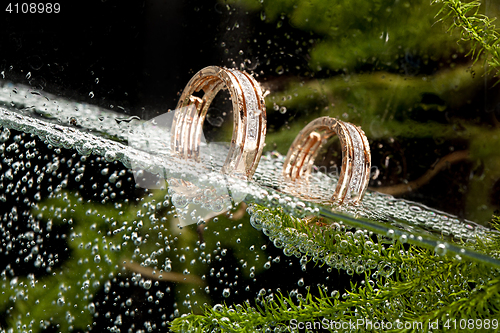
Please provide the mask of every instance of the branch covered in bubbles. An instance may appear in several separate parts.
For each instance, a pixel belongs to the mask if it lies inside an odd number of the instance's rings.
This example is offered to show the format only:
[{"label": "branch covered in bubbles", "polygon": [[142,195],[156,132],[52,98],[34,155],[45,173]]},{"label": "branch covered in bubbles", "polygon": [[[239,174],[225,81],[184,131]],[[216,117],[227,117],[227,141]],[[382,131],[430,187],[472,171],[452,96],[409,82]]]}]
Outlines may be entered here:
[{"label": "branch covered in bubbles", "polygon": [[[252,226],[263,231],[277,247],[282,248],[285,255],[301,258],[301,263],[311,260],[319,265],[329,265],[331,269],[346,270],[349,274],[364,277],[360,284],[351,283],[351,290],[342,295],[336,290],[329,292],[321,287],[315,295],[310,289],[305,296],[293,290],[286,295],[281,293],[258,296],[254,308],[248,304],[206,306],[202,315],[189,314],[175,320],[170,324],[173,331],[193,331],[234,332],[265,331],[270,328],[283,332],[291,331],[296,323],[329,323],[343,321],[388,321],[421,322],[426,327],[432,322],[449,318],[494,318],[500,315],[500,274],[497,270],[477,262],[466,260],[430,250],[407,245],[400,240],[391,241],[360,230],[353,232],[339,222],[310,220],[302,220],[286,215],[279,209],[251,206],[249,210]],[[495,256],[500,254],[500,236],[494,233],[489,240],[479,240],[474,244],[475,250]],[[500,230],[497,218],[494,226]]]}]

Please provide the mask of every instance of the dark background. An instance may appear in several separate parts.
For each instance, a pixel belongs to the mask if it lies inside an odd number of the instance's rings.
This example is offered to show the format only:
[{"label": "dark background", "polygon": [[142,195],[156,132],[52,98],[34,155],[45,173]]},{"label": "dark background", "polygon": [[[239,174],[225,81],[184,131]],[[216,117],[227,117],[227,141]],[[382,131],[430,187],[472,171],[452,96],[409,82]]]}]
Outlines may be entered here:
[{"label": "dark background", "polygon": [[[0,71],[4,71],[5,78],[14,82],[27,83],[36,88],[65,97],[107,107],[111,105],[123,107],[126,113],[134,114],[146,119],[175,107],[178,93],[194,73],[205,66],[217,64],[224,65],[218,41],[224,32],[220,27],[228,24],[227,8],[213,1],[182,1],[178,0],[160,1],[142,1],[132,0],[125,3],[121,1],[77,1],[70,4],[62,3],[60,13],[26,14],[5,12],[7,2],[2,5],[1,11],[0,48],[1,52]],[[26,79],[28,72],[32,77]],[[91,99],[90,91],[95,95]]]}]

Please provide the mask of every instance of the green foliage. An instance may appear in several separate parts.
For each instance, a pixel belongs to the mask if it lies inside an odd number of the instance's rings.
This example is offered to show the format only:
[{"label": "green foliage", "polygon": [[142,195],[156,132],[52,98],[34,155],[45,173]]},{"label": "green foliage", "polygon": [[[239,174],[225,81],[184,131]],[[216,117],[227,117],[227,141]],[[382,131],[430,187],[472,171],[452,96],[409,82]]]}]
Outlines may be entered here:
[{"label": "green foliage", "polygon": [[486,55],[485,61],[492,67],[488,69],[494,71],[496,76],[500,76],[500,50],[499,33],[493,23],[495,19],[479,13],[481,5],[481,1],[477,0],[466,2],[459,0],[434,0],[433,4],[442,4],[443,6],[438,15],[440,15],[442,20],[451,21],[451,26],[449,31],[460,30],[461,41],[470,42],[472,46],[469,54],[477,61],[482,54]]},{"label": "green foliage", "polygon": [[[259,297],[253,307],[249,303],[237,305],[218,305],[204,308],[204,315],[188,315],[174,320],[170,329],[180,332],[210,331],[215,332],[234,332],[265,331],[270,328],[280,331],[290,331],[294,324],[293,320],[310,323],[328,321],[373,321],[422,323],[422,327],[394,331],[418,332],[427,330],[438,321],[439,329],[434,331],[448,331],[444,326],[449,319],[492,319],[500,316],[500,272],[491,266],[442,253],[438,255],[432,250],[421,248],[358,230],[354,233],[338,222],[326,221],[304,221],[286,215],[279,209],[270,209],[255,206],[252,211],[253,217],[261,220],[261,226],[278,247],[284,247],[284,254],[306,255],[318,265],[325,265],[364,277],[362,284],[351,284],[351,290],[341,296],[335,289],[329,296],[327,290],[310,291],[305,296],[292,292]],[[493,231],[487,239],[477,240],[472,247],[477,251],[497,257],[500,253],[500,234]],[[365,331],[364,325],[355,331]]]},{"label": "green foliage", "polygon": [[[385,73],[340,75],[325,79],[306,82],[290,79],[286,91],[274,93],[267,98],[268,108],[276,103],[290,110],[309,110],[301,114],[301,121],[295,121],[292,125],[291,131],[296,134],[310,121],[320,116],[329,116],[350,121],[362,127],[368,137],[373,140],[390,137],[455,139],[466,136],[471,139],[471,133],[466,133],[444,123],[436,116],[457,108],[474,98],[480,88],[465,66],[458,66],[451,70],[442,71],[430,76],[407,77],[395,74]],[[271,138],[276,142],[277,150],[285,154],[293,139],[287,131],[270,134]],[[441,97],[438,102],[429,102],[421,100],[424,95]],[[456,118],[455,122],[465,129],[474,129],[465,121]],[[472,136],[471,141],[483,135],[484,130],[476,130]],[[489,146],[482,148],[487,150]],[[477,74],[481,74],[479,69]]]},{"label": "green foliage", "polygon": [[[262,19],[269,21],[283,20],[287,16],[291,25],[303,31],[309,31],[320,36],[310,51],[311,58],[310,65],[313,70],[324,68],[335,70],[351,71],[371,64],[377,69],[397,69],[407,73],[412,65],[412,57],[424,56],[424,61],[449,58],[457,52],[470,54],[477,60],[483,53],[488,55],[488,63],[499,75],[500,63],[500,45],[498,41],[499,35],[493,23],[495,19],[479,13],[482,1],[476,0],[468,2],[457,0],[433,0],[430,7],[428,1],[403,1],[381,0],[377,1],[349,0],[336,1],[312,0],[281,0],[277,1],[231,0],[232,3],[243,4],[255,11],[260,10]],[[442,33],[442,26],[436,24],[436,16],[441,21],[450,22],[449,35]],[[431,60],[428,57],[428,50],[432,50]],[[461,40],[460,45],[455,42]]]},{"label": "green foliage", "polygon": [[282,0],[278,1],[234,0],[230,2],[246,5],[254,10],[260,10],[266,21],[288,20],[293,27],[310,32],[319,37],[315,39],[310,50],[310,67],[315,71],[319,69],[328,69],[336,71],[351,72],[369,67],[379,70],[396,70],[402,73],[412,72],[429,61],[428,50],[433,50],[432,59],[447,59],[457,52],[464,53],[464,45],[457,45],[458,34],[451,36],[443,33],[443,27],[435,24],[435,16],[438,12],[439,7],[429,6],[428,0],[406,1],[381,0],[377,1],[351,0],[332,1],[316,0]]},{"label": "green foliage", "polygon": [[[176,210],[171,206],[165,191],[154,191],[135,203],[121,202],[99,204],[84,200],[78,192],[58,191],[33,206],[32,213],[48,232],[57,227],[66,229],[65,236],[69,257],[60,267],[52,267],[52,262],[46,267],[47,275],[40,277],[30,274],[26,276],[13,276],[3,273],[1,278],[0,313],[6,314],[7,327],[21,327],[32,332],[40,332],[51,325],[56,326],[61,333],[81,329],[90,329],[95,318],[105,315],[94,297],[104,289],[105,294],[111,294],[110,287],[120,279],[125,279],[142,288],[146,295],[152,287],[169,282],[176,282],[172,288],[167,288],[168,298],[177,304],[178,313],[201,313],[201,304],[209,304],[210,298],[206,280],[211,262],[217,260],[229,250],[233,250],[234,256],[242,265],[242,278],[254,277],[263,271],[267,255],[265,249],[254,245],[263,243],[263,235],[248,224],[248,218],[240,218],[237,223],[226,215],[219,216],[206,225],[191,224],[180,228],[176,225],[183,214],[172,214]],[[247,249],[255,246],[253,251],[238,251],[238,247]],[[179,280],[178,276],[184,277],[184,282]],[[204,241],[200,241],[200,230]],[[165,297],[156,295],[157,300]]]},{"label": "green foliage", "polygon": [[[35,332],[47,327],[51,323],[58,322],[60,331],[69,331],[77,327],[87,327],[91,322],[93,312],[92,299],[99,289],[108,284],[111,277],[118,273],[119,269],[118,263],[121,256],[131,252],[130,246],[117,249],[102,242],[102,231],[107,229],[108,222],[118,216],[112,207],[104,206],[97,212],[93,204],[81,204],[74,195],[66,193],[59,193],[58,198],[48,199],[44,205],[36,206],[34,211],[39,219],[44,219],[47,223],[49,232],[52,225],[59,225],[66,224],[70,226],[71,231],[68,235],[68,251],[72,254],[72,258],[66,261],[61,268],[52,270],[50,263],[46,271],[51,274],[39,279],[32,275],[25,277],[3,277],[0,308],[2,312],[11,306],[9,320],[10,327],[23,327]],[[87,216],[86,221],[91,227],[83,223],[73,223],[76,216]],[[110,237],[117,245],[122,242],[115,242],[121,235]]]}]

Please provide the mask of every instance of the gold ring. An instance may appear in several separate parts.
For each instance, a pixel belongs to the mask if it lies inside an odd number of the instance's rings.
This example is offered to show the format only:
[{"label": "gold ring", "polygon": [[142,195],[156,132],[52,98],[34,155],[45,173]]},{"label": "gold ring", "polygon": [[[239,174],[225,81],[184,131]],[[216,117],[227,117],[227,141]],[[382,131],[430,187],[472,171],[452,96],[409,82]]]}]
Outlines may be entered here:
[{"label": "gold ring", "polygon": [[[171,148],[174,155],[182,158],[200,160],[200,145],[203,123],[209,107],[214,98],[221,89],[228,89],[232,100],[234,125],[233,133],[228,155],[220,172],[240,178],[250,179],[255,172],[262,153],[266,134],[266,112],[263,94],[259,84],[248,74],[242,71],[215,66],[209,66],[201,70],[192,77],[185,88],[178,103],[172,126]],[[201,90],[205,91],[202,98],[192,95]]]},{"label": "gold ring", "polygon": [[328,117],[321,117],[312,121],[302,129],[293,142],[289,149],[283,165],[283,175],[285,180],[295,182],[307,182],[315,159],[322,145],[331,137],[335,135],[339,137],[342,149],[342,166],[337,185],[334,193],[330,200],[336,204],[349,203],[356,204],[360,202],[368,186],[371,163],[371,157],[369,144],[364,132],[358,127],[350,123],[338,120]]}]

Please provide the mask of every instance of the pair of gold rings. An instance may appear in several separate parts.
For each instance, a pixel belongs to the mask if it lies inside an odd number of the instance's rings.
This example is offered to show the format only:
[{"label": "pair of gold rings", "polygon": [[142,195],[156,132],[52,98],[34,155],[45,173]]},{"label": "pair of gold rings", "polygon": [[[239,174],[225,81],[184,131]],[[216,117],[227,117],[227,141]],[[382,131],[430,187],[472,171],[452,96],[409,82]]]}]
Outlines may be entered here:
[{"label": "pair of gold rings", "polygon": [[[250,180],[256,169],[263,151],[266,133],[266,109],[262,90],[258,82],[251,76],[243,71],[215,66],[209,66],[196,73],[186,86],[179,100],[171,131],[171,150],[175,156],[186,159],[200,160],[200,145],[203,124],[209,107],[217,93],[222,89],[227,89],[231,97],[234,123],[233,132],[228,155],[220,172],[243,179]],[[342,166],[337,185],[330,201],[340,204],[347,202],[356,204],[360,202],[368,185],[371,160],[369,143],[363,131],[355,125],[328,117],[320,117],[307,124],[296,137],[289,149],[283,165],[283,174],[285,181],[296,183],[307,182],[315,160],[321,148],[330,137],[337,135],[340,140],[342,152]],[[193,96],[200,91],[204,92],[202,97]]]}]

